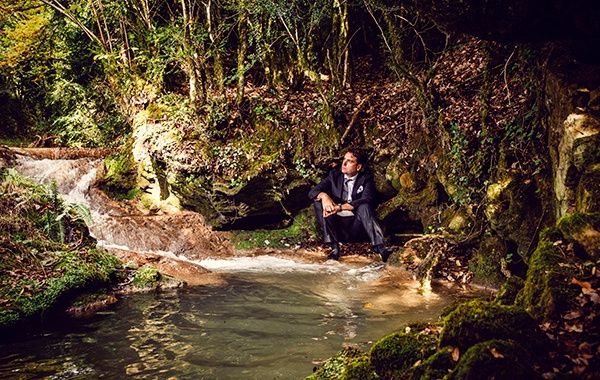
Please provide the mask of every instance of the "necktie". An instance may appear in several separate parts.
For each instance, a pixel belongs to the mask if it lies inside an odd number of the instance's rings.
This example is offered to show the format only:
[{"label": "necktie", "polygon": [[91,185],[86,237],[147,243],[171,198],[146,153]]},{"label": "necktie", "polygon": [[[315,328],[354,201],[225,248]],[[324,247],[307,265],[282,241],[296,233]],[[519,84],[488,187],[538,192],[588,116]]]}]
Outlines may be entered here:
[{"label": "necktie", "polygon": [[350,200],[351,195],[349,191],[349,183],[353,181],[355,179],[351,178],[348,178],[344,180],[344,187],[343,192],[344,190],[343,198],[344,200],[349,202]]}]

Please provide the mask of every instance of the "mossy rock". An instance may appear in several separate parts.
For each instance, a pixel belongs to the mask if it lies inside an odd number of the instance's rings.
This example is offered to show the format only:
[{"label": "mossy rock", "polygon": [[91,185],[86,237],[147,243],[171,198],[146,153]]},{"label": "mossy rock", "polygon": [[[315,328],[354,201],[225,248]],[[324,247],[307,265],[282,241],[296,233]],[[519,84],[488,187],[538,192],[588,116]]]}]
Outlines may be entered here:
[{"label": "mossy rock", "polygon": [[137,288],[145,289],[150,288],[156,288],[158,285],[162,277],[159,271],[155,268],[149,265],[145,265],[136,270],[133,279],[132,284]]},{"label": "mossy rock", "polygon": [[431,355],[435,350],[437,341],[437,337],[428,334],[410,333],[393,333],[379,340],[371,347],[370,354],[371,363],[377,373],[381,378],[388,379],[401,379],[407,376],[406,371],[412,367],[419,361]]},{"label": "mossy rock", "polygon": [[541,234],[541,239],[536,250],[530,259],[524,287],[519,293],[516,300],[516,304],[525,308],[537,320],[552,319],[571,307],[571,303],[577,295],[577,289],[570,283],[571,279],[576,273],[576,269],[572,262],[563,253],[558,245],[562,240],[556,240],[561,234],[557,229],[549,229]]},{"label": "mossy rock", "polygon": [[440,346],[452,346],[457,347],[463,352],[474,344],[493,339],[513,340],[519,342],[525,347],[535,352],[544,352],[548,341],[532,317],[520,307],[500,305],[495,303],[478,300],[474,300],[460,305],[444,319],[444,327],[440,336]]},{"label": "mossy rock", "polygon": [[576,192],[576,207],[578,212],[588,213],[593,212],[600,213],[600,163],[595,163],[597,164],[590,165],[582,175],[578,184]]},{"label": "mossy rock", "polygon": [[544,211],[538,194],[535,182],[529,178],[515,177],[508,177],[489,186],[487,190],[487,202],[485,214],[494,232],[502,239],[516,243],[518,255],[527,261],[536,241],[536,236],[539,225],[544,225],[550,217],[549,213]]},{"label": "mossy rock", "polygon": [[398,213],[398,209],[403,209],[403,214],[407,214],[408,219],[422,221],[425,225],[435,220],[438,213],[437,206],[444,197],[444,192],[440,185],[434,177],[430,177],[429,181],[424,188],[418,188],[413,191],[409,191],[401,187],[397,195],[380,205],[378,209],[378,215],[380,219],[385,221],[395,219],[394,216]]},{"label": "mossy rock", "polygon": [[249,229],[278,227],[290,220],[290,216],[298,212],[309,204],[307,194],[311,186],[307,180],[298,177],[293,173],[286,173],[280,168],[272,168],[256,174],[243,182],[234,184],[213,182],[208,176],[198,175],[178,175],[170,182],[170,188],[180,201],[183,207],[196,211],[202,214],[210,225],[218,229]]},{"label": "mossy rock", "polygon": [[452,380],[469,380],[494,379],[498,380],[503,379],[509,380],[518,379],[541,379],[540,375],[536,373],[532,367],[532,357],[524,347],[514,341],[498,340],[489,340],[475,345],[468,349],[461,358],[456,368],[448,378]]},{"label": "mossy rock", "polygon": [[496,296],[495,301],[496,302],[503,305],[513,305],[515,302],[518,294],[524,286],[524,280],[517,276],[510,276],[500,288]]},{"label": "mossy rock", "polygon": [[567,215],[560,219],[557,223],[558,228],[566,239],[576,243],[584,249],[587,255],[594,259],[600,258],[600,213],[576,213]]},{"label": "mossy rock", "polygon": [[448,375],[455,366],[456,364],[452,357],[453,347],[443,347],[423,361],[423,362],[411,371],[410,379],[419,380],[430,380],[441,379]]},{"label": "mossy rock", "polygon": [[469,270],[473,272],[473,282],[486,286],[497,287],[506,279],[501,270],[502,260],[506,258],[509,252],[503,239],[494,235],[485,237],[482,241],[478,250],[473,255],[469,262]]},{"label": "mossy rock", "polygon": [[363,355],[352,360],[348,363],[342,372],[340,380],[376,380],[380,378],[374,370],[373,366],[371,364],[370,359],[368,355]]},{"label": "mossy rock", "polygon": [[[0,293],[1,297],[9,300],[9,307],[0,307],[0,329],[12,326],[16,323],[36,316],[43,312],[50,310],[79,294],[92,288],[112,283],[115,279],[116,271],[121,268],[121,263],[117,258],[103,251],[92,250],[88,251],[55,253],[57,262],[53,269],[52,275],[41,283],[36,280],[27,279],[13,285],[12,289],[5,293]],[[22,296],[21,291],[26,288],[33,294],[27,296]]]},{"label": "mossy rock", "polygon": [[371,366],[369,356],[361,351],[355,348],[348,347],[338,353],[324,362],[320,367],[315,369],[313,374],[305,378],[305,380],[375,380],[379,378]]},{"label": "mossy rock", "polygon": [[112,196],[118,199],[130,199],[135,196],[136,192],[137,166],[132,154],[130,145],[125,145],[120,152],[108,156],[104,159],[102,169],[99,173],[99,186]]},{"label": "mossy rock", "polygon": [[294,219],[292,224],[286,228],[269,230],[265,229],[251,230],[238,230],[232,231],[232,240],[236,249],[271,248],[289,248],[295,245],[308,241],[318,239],[317,223],[312,208],[308,208],[301,211]]}]

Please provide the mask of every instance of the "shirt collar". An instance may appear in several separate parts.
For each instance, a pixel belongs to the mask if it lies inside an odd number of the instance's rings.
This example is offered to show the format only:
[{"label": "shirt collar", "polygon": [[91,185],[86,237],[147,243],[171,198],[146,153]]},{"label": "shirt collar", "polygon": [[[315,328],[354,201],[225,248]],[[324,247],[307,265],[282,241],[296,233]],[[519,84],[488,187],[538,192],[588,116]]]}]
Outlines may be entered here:
[{"label": "shirt collar", "polygon": [[344,177],[345,181],[349,180],[353,180],[352,181],[356,179],[358,175],[358,173],[356,174],[355,175],[351,177],[345,174],[344,173]]}]

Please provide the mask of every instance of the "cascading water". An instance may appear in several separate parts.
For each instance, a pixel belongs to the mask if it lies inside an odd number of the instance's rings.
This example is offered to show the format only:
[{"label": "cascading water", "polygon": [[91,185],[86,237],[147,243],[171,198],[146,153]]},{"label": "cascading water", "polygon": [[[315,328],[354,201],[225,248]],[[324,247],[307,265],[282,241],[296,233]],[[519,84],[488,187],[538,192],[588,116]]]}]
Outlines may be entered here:
[{"label": "cascading water", "polygon": [[55,183],[60,193],[68,202],[79,203],[89,208],[93,222],[89,227],[91,235],[97,239],[98,245],[107,249],[116,249],[146,254],[151,254],[188,261],[220,254],[231,254],[221,238],[207,227],[199,214],[188,212],[171,215],[147,215],[121,207],[93,186],[96,180],[96,171],[102,160],[85,158],[75,159],[33,159],[29,157],[22,157],[17,160],[16,170],[23,175],[38,182],[46,184]]},{"label": "cascading water", "polygon": [[153,216],[131,215],[93,188],[98,161],[89,159],[67,160],[35,160],[23,158],[16,167],[20,173],[41,182],[55,181],[67,200],[85,204],[90,208],[94,221],[90,230],[105,247],[115,246],[186,260],[220,274],[225,281],[216,286],[198,286],[152,294],[135,294],[127,296],[111,309],[85,321],[71,321],[63,326],[55,326],[47,331],[21,335],[14,342],[0,342],[0,378],[121,378],[126,376],[134,378],[277,379],[296,379],[309,375],[315,363],[332,355],[346,345],[356,345],[366,348],[377,338],[417,321],[433,321],[458,293],[436,285],[426,295],[420,291],[419,283],[403,272],[390,271],[378,262],[361,265],[330,261],[318,262],[270,256],[236,257],[219,252],[219,239],[210,239],[211,232],[195,214]]}]

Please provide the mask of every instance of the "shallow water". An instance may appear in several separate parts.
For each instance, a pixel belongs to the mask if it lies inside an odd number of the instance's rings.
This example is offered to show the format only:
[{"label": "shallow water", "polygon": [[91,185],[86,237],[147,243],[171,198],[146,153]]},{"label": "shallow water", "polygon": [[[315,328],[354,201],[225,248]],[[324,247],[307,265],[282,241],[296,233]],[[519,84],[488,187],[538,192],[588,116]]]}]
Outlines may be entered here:
[{"label": "shallow water", "polygon": [[[435,286],[430,294],[421,294],[412,281],[393,286],[378,280],[384,271],[382,265],[373,264],[365,267],[354,267],[335,262],[299,266],[297,270],[281,260],[260,258],[204,263],[214,270],[229,270],[234,266],[237,274],[225,274],[227,285],[215,287],[192,287],[182,290],[127,296],[111,309],[86,321],[60,326],[53,330],[29,334],[9,343],[0,343],[0,378],[52,378],[56,379],[121,378],[126,376],[134,378],[225,379],[299,379],[310,374],[316,363],[334,354],[346,344],[355,344],[365,347],[379,337],[402,328],[409,322],[436,320],[444,306],[465,294]],[[260,260],[275,263],[265,272]]]}]

